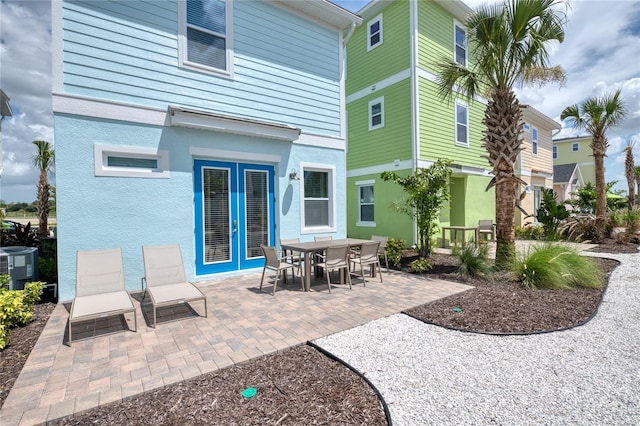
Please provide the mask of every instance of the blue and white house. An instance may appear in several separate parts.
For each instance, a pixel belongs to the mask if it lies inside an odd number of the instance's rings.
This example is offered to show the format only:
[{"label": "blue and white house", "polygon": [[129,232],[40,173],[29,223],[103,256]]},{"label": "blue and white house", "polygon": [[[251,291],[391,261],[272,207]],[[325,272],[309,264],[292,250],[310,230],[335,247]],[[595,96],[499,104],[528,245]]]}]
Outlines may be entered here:
[{"label": "blue and white house", "polygon": [[123,253],[127,290],[138,290],[144,273],[141,246],[180,243],[188,279],[197,281],[263,266],[259,244],[277,245],[281,238],[312,240],[314,235],[346,236],[345,173],[346,128],[344,84],[344,45],[361,18],[327,1],[237,0],[198,0],[110,1],[53,0],[52,7],[53,57],[53,100],[56,159],[59,293],[61,302],[75,297],[75,251],[122,247]]}]

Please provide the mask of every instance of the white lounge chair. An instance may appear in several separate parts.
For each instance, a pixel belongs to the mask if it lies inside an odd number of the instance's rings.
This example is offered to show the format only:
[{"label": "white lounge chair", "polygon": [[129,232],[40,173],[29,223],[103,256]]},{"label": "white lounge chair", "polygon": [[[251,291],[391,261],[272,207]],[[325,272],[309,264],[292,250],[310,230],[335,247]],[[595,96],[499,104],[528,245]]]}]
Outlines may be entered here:
[{"label": "white lounge chair", "polygon": [[153,327],[156,327],[157,307],[168,306],[199,300],[204,300],[205,318],[207,315],[206,296],[195,286],[186,280],[183,261],[179,244],[160,246],[142,246],[145,275],[142,280],[147,283],[142,298],[143,302],[148,291],[153,307]]},{"label": "white lounge chair", "polygon": [[135,330],[137,332],[137,321],[135,309],[131,296],[125,289],[124,272],[121,249],[89,251],[78,251],[76,255],[76,295],[72,303],[69,318],[69,337],[68,342],[71,346],[72,338],[72,325],[77,322],[129,313],[133,313]]}]

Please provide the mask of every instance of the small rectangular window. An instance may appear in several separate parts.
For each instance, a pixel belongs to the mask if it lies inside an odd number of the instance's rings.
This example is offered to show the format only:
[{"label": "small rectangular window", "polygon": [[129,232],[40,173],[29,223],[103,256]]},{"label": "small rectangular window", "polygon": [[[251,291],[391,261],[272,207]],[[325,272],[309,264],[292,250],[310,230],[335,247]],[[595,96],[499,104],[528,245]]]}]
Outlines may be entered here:
[{"label": "small rectangular window", "polygon": [[465,67],[467,66],[467,35],[465,30],[461,25],[455,24],[454,34],[455,54],[455,62]]},{"label": "small rectangular window", "polygon": [[553,146],[552,151],[553,159],[557,159],[558,157],[558,148],[557,146]]},{"label": "small rectangular window", "polygon": [[572,152],[578,152],[579,150],[579,143],[573,143],[572,146]]},{"label": "small rectangular window", "polygon": [[382,44],[383,40],[383,30],[382,15],[379,15],[367,23],[367,49],[368,51]]},{"label": "small rectangular window", "polygon": [[366,185],[360,185],[358,188],[359,196],[358,203],[359,207],[358,209],[359,213],[358,224],[361,225],[364,223],[369,224],[375,222],[374,213],[374,187],[371,183]]},{"label": "small rectangular window", "polygon": [[180,47],[180,57],[181,65],[207,71],[231,73],[231,53],[232,49],[231,36],[232,32],[231,25],[231,3],[226,0],[188,0],[180,3],[182,16],[181,20],[183,41]]},{"label": "small rectangular window", "polygon": [[530,130],[530,125],[528,123],[524,123],[523,128],[523,129],[525,132],[529,132]]},{"label": "small rectangular window", "polygon": [[456,120],[455,138],[456,144],[465,146],[469,146],[468,137],[468,110],[467,105],[456,101],[455,112],[455,122]]},{"label": "small rectangular window", "polygon": [[538,134],[537,130],[534,126],[531,130],[532,138],[532,154],[535,156],[539,155],[538,154]]},{"label": "small rectangular window", "polygon": [[169,178],[169,168],[168,151],[150,148],[96,144],[94,147],[94,176],[129,177],[152,178]]},{"label": "small rectangular window", "polygon": [[384,97],[378,98],[369,102],[368,106],[369,112],[369,130],[373,130],[379,128],[384,127]]}]

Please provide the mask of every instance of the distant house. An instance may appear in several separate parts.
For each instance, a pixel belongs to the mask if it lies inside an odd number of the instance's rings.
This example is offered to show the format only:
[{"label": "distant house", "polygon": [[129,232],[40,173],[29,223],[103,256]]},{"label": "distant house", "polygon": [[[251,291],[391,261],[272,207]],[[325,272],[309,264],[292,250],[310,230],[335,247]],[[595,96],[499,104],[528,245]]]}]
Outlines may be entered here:
[{"label": "distant house", "polygon": [[572,194],[585,185],[580,169],[577,163],[569,163],[571,164],[554,165],[553,184],[553,188],[557,196],[557,202],[560,203],[572,199]]},{"label": "distant house", "polygon": [[575,163],[578,167],[584,183],[590,182],[595,185],[595,165],[590,146],[593,138],[590,136],[576,137],[558,139],[554,139],[553,144],[553,162],[554,166],[559,165],[571,164]]},{"label": "distant house", "polygon": [[525,195],[520,201],[520,206],[523,210],[516,209],[515,220],[516,226],[522,226],[527,223],[533,223],[541,201],[541,188],[552,189],[554,184],[554,172],[552,154],[553,144],[552,140],[553,132],[560,129],[561,125],[529,105],[521,105],[524,124],[522,150],[518,158],[516,169],[516,173],[526,184],[525,188],[521,187],[519,191],[524,191]]},{"label": "distant house", "polygon": [[264,265],[260,244],[277,245],[282,237],[310,240],[317,234],[346,237],[345,175],[346,121],[344,110],[344,44],[361,18],[324,0],[291,1],[111,1],[91,2],[66,0],[52,2],[53,76],[53,106],[55,122],[59,278],[61,301],[74,297],[76,251],[120,247],[123,251],[127,289],[139,289],[143,270],[141,245],[180,244],[189,280],[205,280],[223,273],[237,273]]}]

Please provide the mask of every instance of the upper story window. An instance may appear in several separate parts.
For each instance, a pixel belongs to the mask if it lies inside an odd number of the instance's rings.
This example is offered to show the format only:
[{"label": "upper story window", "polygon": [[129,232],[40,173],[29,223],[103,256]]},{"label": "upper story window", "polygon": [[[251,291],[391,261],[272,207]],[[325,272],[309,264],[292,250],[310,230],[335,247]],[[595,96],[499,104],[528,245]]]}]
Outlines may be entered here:
[{"label": "upper story window", "polygon": [[525,122],[523,126],[523,130],[526,132],[529,132],[530,130],[530,126],[529,124]]},{"label": "upper story window", "polygon": [[455,118],[456,122],[455,137],[456,145],[469,146],[468,131],[468,109],[467,105],[457,100],[455,107]]},{"label": "upper story window", "polygon": [[232,5],[230,0],[188,0],[179,3],[181,12],[180,65],[202,71],[232,75]]},{"label": "upper story window", "polygon": [[375,226],[374,209],[374,180],[364,181],[356,182],[358,189],[358,226]]},{"label": "upper story window", "polygon": [[382,44],[383,42],[383,26],[382,15],[378,15],[367,23],[367,51],[368,51]]},{"label": "upper story window", "polygon": [[302,224],[304,230],[311,232],[335,230],[335,207],[334,197],[335,191],[335,169],[322,166],[306,165],[301,165],[303,180],[302,189],[303,193],[302,196],[303,200],[302,207]]},{"label": "upper story window", "polygon": [[557,146],[553,146],[552,151],[553,159],[557,159],[558,157],[558,148]]},{"label": "upper story window", "polygon": [[454,25],[454,33],[455,55],[455,62],[465,67],[467,66],[467,35],[466,31],[463,26],[456,22]]},{"label": "upper story window", "polygon": [[369,102],[368,106],[369,116],[369,130],[373,130],[379,128],[384,127],[384,96],[373,100]]},{"label": "upper story window", "polygon": [[535,156],[539,155],[538,154],[538,133],[537,128],[533,127],[532,127],[531,131],[532,139],[532,154]]},{"label": "upper story window", "polygon": [[572,148],[571,146],[572,152],[577,152],[579,151],[579,147],[580,147],[579,143],[572,143]]}]

